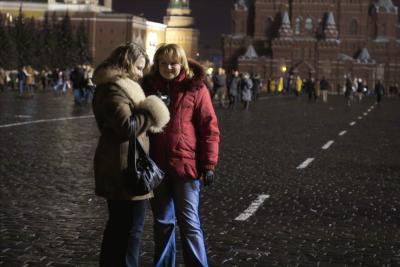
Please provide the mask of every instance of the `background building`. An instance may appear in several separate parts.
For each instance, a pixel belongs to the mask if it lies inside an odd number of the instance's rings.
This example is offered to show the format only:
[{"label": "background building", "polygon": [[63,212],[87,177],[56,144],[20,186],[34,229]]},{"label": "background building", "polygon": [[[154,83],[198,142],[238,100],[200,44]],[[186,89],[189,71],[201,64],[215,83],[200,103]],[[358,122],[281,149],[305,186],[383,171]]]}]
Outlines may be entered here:
[{"label": "background building", "polygon": [[191,12],[189,5],[189,0],[170,0],[169,6],[167,10],[167,14],[164,18],[164,22],[167,26],[166,31],[166,43],[176,43],[181,45],[184,49],[189,57],[196,58],[198,55],[198,47],[199,31],[193,28],[194,26],[194,18],[190,16]]},{"label": "background building", "polygon": [[316,1],[294,0],[256,0],[250,1],[238,0],[234,5],[231,11],[232,23],[232,34],[223,36],[223,55],[224,65],[228,68],[237,68],[242,71],[257,72],[265,79],[271,78],[275,79],[290,73],[306,78],[310,76],[317,78],[324,76],[332,81],[339,83],[343,82],[344,75],[368,80],[369,86],[373,85],[377,79],[384,79],[385,83],[400,82],[400,29],[398,9],[391,0],[322,0]]},{"label": "background building", "polygon": [[150,21],[143,17],[130,14],[112,12],[112,0],[104,0],[101,6],[98,0],[61,0],[33,1],[27,2],[13,1],[0,1],[0,12],[5,13],[8,18],[16,17],[21,9],[25,17],[33,17],[38,20],[42,20],[47,12],[50,18],[54,15],[60,20],[68,13],[75,30],[83,20],[85,24],[89,37],[90,51],[95,65],[102,61],[115,47],[124,42],[133,41],[143,45],[150,57],[152,59],[158,45],[165,42],[174,42],[183,46],[187,52],[189,56],[195,57],[198,52],[198,38],[199,34],[198,30],[194,29],[194,21],[190,14],[189,0],[171,0],[167,12],[167,16],[164,18],[165,24]]}]

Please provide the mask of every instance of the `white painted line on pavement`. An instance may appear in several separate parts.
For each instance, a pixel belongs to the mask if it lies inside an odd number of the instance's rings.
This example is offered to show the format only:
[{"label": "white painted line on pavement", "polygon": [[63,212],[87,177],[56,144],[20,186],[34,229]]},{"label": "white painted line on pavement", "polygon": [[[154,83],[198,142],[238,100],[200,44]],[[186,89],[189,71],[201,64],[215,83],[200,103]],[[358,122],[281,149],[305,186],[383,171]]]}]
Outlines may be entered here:
[{"label": "white painted line on pavement", "polygon": [[362,118],[362,116],[359,116],[358,119],[361,120]]},{"label": "white painted line on pavement", "polygon": [[297,167],[297,169],[303,169],[307,167],[314,159],[315,158],[307,158],[306,160]]},{"label": "white painted line on pavement", "polygon": [[362,114],[365,116],[368,114],[366,112]]},{"label": "white painted line on pavement", "polygon": [[251,204],[245,211],[235,218],[236,221],[243,221],[247,220],[250,216],[252,216],[263,203],[266,199],[270,197],[270,195],[262,194],[260,195],[259,195],[257,199],[251,203]]},{"label": "white painted line on pavement", "polygon": [[329,148],[334,142],[335,141],[331,140],[329,141],[323,146],[322,147],[323,150],[325,150]]},{"label": "white painted line on pavement", "polygon": [[354,121],[352,122],[348,125],[352,126],[356,124],[356,122]]},{"label": "white painted line on pavement", "polygon": [[70,120],[77,119],[81,119],[92,118],[95,116],[91,115],[89,115],[87,116],[68,117],[67,117],[52,119],[46,119],[31,121],[15,123],[0,125],[0,128],[7,128],[16,126],[20,126],[30,124],[34,124],[47,122],[58,121]]},{"label": "white painted line on pavement", "polygon": [[30,118],[33,116],[29,115],[16,115],[13,117],[20,118]]},{"label": "white painted line on pavement", "polygon": [[344,130],[340,132],[339,135],[340,136],[342,136],[348,132],[345,130]]}]

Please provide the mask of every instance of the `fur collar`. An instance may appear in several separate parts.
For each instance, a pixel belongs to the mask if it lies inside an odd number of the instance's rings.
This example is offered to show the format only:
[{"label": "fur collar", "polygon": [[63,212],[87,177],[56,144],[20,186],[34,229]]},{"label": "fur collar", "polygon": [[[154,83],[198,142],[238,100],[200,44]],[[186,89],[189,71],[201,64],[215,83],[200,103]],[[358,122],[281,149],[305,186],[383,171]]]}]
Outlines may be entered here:
[{"label": "fur collar", "polygon": [[141,86],[136,82],[131,79],[123,72],[119,70],[108,68],[101,68],[101,67],[94,72],[93,80],[96,85],[100,85],[110,83],[116,84],[127,96],[136,108],[146,110],[150,113],[154,123],[149,130],[154,133],[161,132],[170,119],[169,111],[167,107],[163,102],[163,101],[156,96],[152,96],[146,97]]},{"label": "fur collar", "polygon": [[107,68],[108,67],[102,68],[96,69],[96,70],[93,76],[93,80],[94,84],[99,85],[109,83],[114,83],[120,87],[123,90],[133,103],[135,105],[137,105],[145,99],[145,95],[140,85],[136,82],[129,78],[127,74],[119,69]]}]

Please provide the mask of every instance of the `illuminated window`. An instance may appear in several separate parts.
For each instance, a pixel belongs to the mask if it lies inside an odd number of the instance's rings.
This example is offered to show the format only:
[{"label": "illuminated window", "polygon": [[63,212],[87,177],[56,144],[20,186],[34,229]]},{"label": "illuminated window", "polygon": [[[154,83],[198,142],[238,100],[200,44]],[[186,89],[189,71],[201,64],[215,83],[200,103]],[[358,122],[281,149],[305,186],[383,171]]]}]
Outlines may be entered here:
[{"label": "illuminated window", "polygon": [[310,32],[311,30],[312,32],[313,26],[313,22],[312,18],[308,17],[305,21],[305,29]]},{"label": "illuminated window", "polygon": [[300,34],[301,24],[301,19],[299,18],[296,19],[295,28],[295,34],[298,35]]},{"label": "illuminated window", "polygon": [[150,32],[149,35],[149,46],[154,47],[156,47],[157,43],[157,34],[153,32]]}]

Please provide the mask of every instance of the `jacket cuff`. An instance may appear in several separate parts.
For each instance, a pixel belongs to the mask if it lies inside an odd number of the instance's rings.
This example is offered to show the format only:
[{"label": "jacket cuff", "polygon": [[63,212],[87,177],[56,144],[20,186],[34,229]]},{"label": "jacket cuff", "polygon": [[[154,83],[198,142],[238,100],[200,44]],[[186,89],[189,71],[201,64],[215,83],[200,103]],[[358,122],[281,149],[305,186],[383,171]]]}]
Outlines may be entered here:
[{"label": "jacket cuff", "polygon": [[215,166],[213,165],[204,165],[202,169],[205,170],[210,170],[215,171]]},{"label": "jacket cuff", "polygon": [[143,101],[139,103],[138,108],[141,109],[148,111],[154,123],[150,128],[151,133],[152,132],[161,132],[163,128],[169,122],[170,118],[170,114],[168,108],[160,98],[154,95],[150,95]]}]

